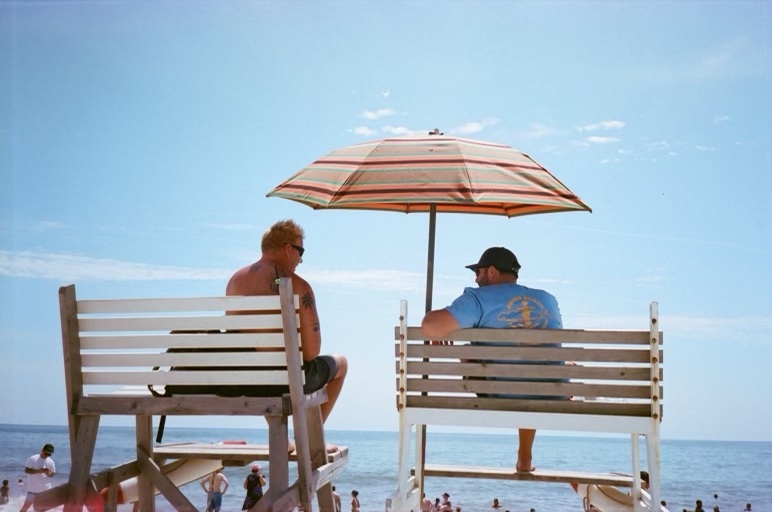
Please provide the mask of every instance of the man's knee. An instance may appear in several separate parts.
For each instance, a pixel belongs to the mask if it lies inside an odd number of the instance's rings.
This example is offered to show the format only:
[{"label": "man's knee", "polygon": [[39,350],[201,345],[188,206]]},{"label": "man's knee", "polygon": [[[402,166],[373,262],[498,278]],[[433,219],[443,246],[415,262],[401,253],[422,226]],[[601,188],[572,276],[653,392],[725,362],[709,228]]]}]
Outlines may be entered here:
[{"label": "man's knee", "polygon": [[346,378],[348,367],[348,362],[346,357],[342,355],[334,355],[337,363],[337,371],[335,375],[334,379],[342,380]]}]

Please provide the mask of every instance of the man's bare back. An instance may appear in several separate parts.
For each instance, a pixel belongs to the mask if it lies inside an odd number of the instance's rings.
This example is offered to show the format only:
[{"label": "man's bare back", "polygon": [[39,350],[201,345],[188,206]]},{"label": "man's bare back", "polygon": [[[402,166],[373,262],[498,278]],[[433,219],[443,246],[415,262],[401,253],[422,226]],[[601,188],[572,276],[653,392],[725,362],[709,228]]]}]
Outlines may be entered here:
[{"label": "man's bare back", "polygon": [[340,394],[347,371],[347,359],[341,355],[330,355],[320,356],[321,346],[320,324],[313,290],[309,283],[295,272],[302,261],[302,257],[305,252],[303,230],[294,221],[286,220],[275,223],[263,234],[261,245],[262,254],[259,260],[236,271],[227,284],[226,295],[277,295],[280,279],[284,277],[291,277],[293,293],[299,296],[299,326],[306,379],[307,392],[312,392],[326,385],[328,401],[321,407],[323,421],[327,418]]}]

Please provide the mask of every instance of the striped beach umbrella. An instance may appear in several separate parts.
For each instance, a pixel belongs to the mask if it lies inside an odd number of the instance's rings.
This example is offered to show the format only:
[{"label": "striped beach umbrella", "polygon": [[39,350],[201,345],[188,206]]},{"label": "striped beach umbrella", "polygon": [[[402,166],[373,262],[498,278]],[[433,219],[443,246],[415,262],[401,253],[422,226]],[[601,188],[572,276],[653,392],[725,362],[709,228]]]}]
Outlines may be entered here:
[{"label": "striped beach umbrella", "polygon": [[427,311],[431,308],[436,212],[488,214],[511,217],[524,215],[568,211],[592,211],[589,207],[546,169],[525,154],[506,145],[442,135],[436,130],[428,135],[389,138],[347,146],[333,151],[300,170],[268,193],[267,197],[280,197],[296,201],[316,209],[359,209],[395,211],[408,213],[425,212],[430,213],[429,250],[427,269]]}]

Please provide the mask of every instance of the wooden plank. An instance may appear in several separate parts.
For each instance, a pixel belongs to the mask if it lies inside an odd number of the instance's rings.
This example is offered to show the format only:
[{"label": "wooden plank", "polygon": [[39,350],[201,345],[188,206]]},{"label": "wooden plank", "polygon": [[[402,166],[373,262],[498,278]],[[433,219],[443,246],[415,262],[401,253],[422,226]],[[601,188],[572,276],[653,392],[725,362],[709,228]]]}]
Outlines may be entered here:
[{"label": "wooden plank", "polygon": [[138,478],[138,499],[137,503],[141,512],[155,512],[154,473],[157,469],[156,465],[152,460],[153,451],[152,428],[152,416],[139,414],[135,418],[136,442],[137,460],[140,471]]},{"label": "wooden plank", "polygon": [[69,476],[69,484],[71,491],[66,507],[71,508],[82,508],[85,502],[90,469],[92,462],[100,419],[99,415],[81,417],[79,424],[79,428],[77,433],[76,444],[72,452],[76,455],[72,462],[72,467]]},{"label": "wooden plank", "polygon": [[[268,444],[230,444],[189,442],[187,443],[179,443],[156,445],[154,449],[154,459],[158,461],[169,459],[198,459],[232,461],[269,461],[270,452]],[[327,455],[327,462],[334,462],[348,452],[348,447],[341,446],[339,451]],[[297,461],[297,453],[289,454],[287,461]],[[286,444],[287,435],[281,436],[277,435],[277,440],[283,437]],[[277,454],[282,451],[277,448]],[[280,417],[275,419],[280,422]]]},{"label": "wooden plank", "polygon": [[546,413],[559,413],[597,415],[611,415],[641,417],[648,417],[650,413],[650,405],[646,403],[637,404],[609,402],[579,401],[569,400],[564,401],[526,400],[453,396],[447,397],[408,395],[406,399],[407,407],[413,407],[443,409],[458,409],[469,410],[471,414],[476,410],[503,411],[516,411]]},{"label": "wooden plank", "polygon": [[112,396],[82,397],[76,407],[77,414],[82,415],[96,414],[129,415],[145,414],[150,415],[230,415],[241,416],[282,415],[282,397],[222,397],[207,395],[187,395],[167,397],[140,396],[136,397]]},{"label": "wooden plank", "polygon": [[[619,366],[555,365],[518,365],[517,370],[517,377],[561,378],[591,380],[642,381],[650,381],[650,366]],[[411,361],[407,362],[405,375],[475,376],[497,376],[501,377],[512,376],[513,372],[513,365],[491,363],[485,364],[474,362],[446,361]],[[400,375],[398,360],[395,364],[397,375]],[[663,373],[660,369],[660,381]]]},{"label": "wooden plank", "polygon": [[[172,483],[155,462],[149,456],[138,448],[138,463],[141,469],[140,478],[147,476],[151,484],[150,488],[151,492],[150,498],[153,502],[153,507],[155,500],[153,486],[159,490],[176,511],[193,511],[197,510],[184,494],[180,490],[177,486]],[[147,510],[146,505],[147,500],[143,500],[142,494],[140,494],[140,510],[144,511]]]},{"label": "wooden plank", "polygon": [[277,315],[221,315],[219,316],[183,316],[175,317],[171,316],[155,317],[85,317],[81,316],[79,320],[82,330],[90,332],[145,331],[197,330],[272,329],[281,329],[281,317]]},{"label": "wooden plank", "polygon": [[87,333],[81,333],[81,350],[102,349],[112,350],[126,348],[136,349],[203,348],[219,347],[224,348],[275,348],[284,350],[283,332],[265,332],[249,332],[245,333],[237,332],[213,333],[176,333],[150,334],[143,332],[139,332],[132,334],[117,334],[113,335],[105,334],[95,335]]},{"label": "wooden plank", "polygon": [[481,478],[488,479],[549,482],[562,483],[593,483],[623,487],[632,487],[632,477],[613,473],[599,473],[568,471],[546,470],[537,469],[536,471],[528,473],[515,471],[515,469],[472,466],[455,466],[427,464],[425,470],[425,476],[442,477]]},{"label": "wooden plank", "polygon": [[[145,298],[101,299],[88,299],[78,301],[78,310],[85,314],[106,314],[118,312],[137,313],[149,312],[214,311],[258,310],[280,311],[280,306],[278,296],[217,296],[214,297]],[[298,300],[294,302],[297,309]]]},{"label": "wooden plank", "polygon": [[292,283],[291,279],[283,278],[279,284],[279,290],[282,303],[283,321],[283,331],[285,335],[287,367],[292,408],[293,430],[298,458],[297,462],[298,478],[297,482],[300,500],[300,505],[303,510],[311,510],[311,485],[310,480],[312,468],[311,461],[311,450],[307,425],[307,412],[303,404],[305,397],[303,389],[303,376],[301,370],[301,356],[293,349],[299,345],[297,314],[293,314],[287,306],[293,295]]},{"label": "wooden plank", "polygon": [[651,399],[651,387],[647,385],[624,385],[602,384],[533,382],[521,382],[478,380],[444,379],[432,378],[425,379],[416,378],[408,378],[406,392],[459,393],[509,394],[532,395],[567,396],[581,396],[628,399]]},{"label": "wooden plank", "polygon": [[66,483],[41,492],[36,495],[34,499],[34,504],[35,510],[48,510],[63,505],[68,499],[70,495],[70,485]]},{"label": "wooden plank", "polygon": [[82,378],[85,385],[104,385],[113,386],[136,385],[218,385],[235,386],[288,385],[287,371],[277,370],[247,371],[148,371],[83,371]]},{"label": "wooden plank", "polygon": [[133,460],[92,474],[91,477],[97,489],[102,489],[108,487],[110,478],[110,474],[112,474],[115,481],[120,482],[136,476],[139,474],[139,467],[136,460]]},{"label": "wooden plank", "polygon": [[148,353],[129,353],[114,351],[109,353],[81,354],[83,368],[104,367],[175,367],[262,367],[267,366],[274,367],[286,365],[286,357],[283,350],[280,352],[261,352],[253,351],[231,352],[211,352],[181,353],[160,352]]},{"label": "wooden plank", "polygon": [[[472,328],[455,331],[442,338],[446,340],[461,341],[512,341],[528,343],[544,343],[623,344],[644,345],[648,346],[650,334],[649,330],[607,330],[595,329],[591,330],[569,329],[506,329]],[[414,326],[408,326],[406,338],[409,341],[428,341],[432,339],[424,335],[420,327]],[[400,339],[399,325],[395,329],[395,341]],[[660,340],[663,335],[660,331]]]},{"label": "wooden plank", "polygon": [[512,361],[562,361],[618,363],[650,363],[650,351],[648,347],[644,349],[615,349],[575,348],[557,347],[553,348],[535,347],[516,347],[504,346],[498,347],[463,345],[442,346],[409,344],[407,348],[407,358],[465,359],[490,360],[499,362],[503,360]]},{"label": "wooden plank", "polygon": [[77,317],[77,299],[74,285],[59,287],[60,320],[62,335],[62,344],[66,393],[69,431],[69,441],[71,456],[71,460],[75,460],[76,437],[80,420],[73,412],[78,399],[83,393],[83,385],[81,376],[80,341],[79,333],[80,329]]}]

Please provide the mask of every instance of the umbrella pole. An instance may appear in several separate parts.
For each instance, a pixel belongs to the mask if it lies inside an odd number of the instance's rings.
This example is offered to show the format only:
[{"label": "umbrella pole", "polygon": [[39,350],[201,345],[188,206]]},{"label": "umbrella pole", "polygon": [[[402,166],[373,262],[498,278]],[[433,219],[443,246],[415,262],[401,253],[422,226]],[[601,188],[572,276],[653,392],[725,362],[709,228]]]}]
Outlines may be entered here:
[{"label": "umbrella pole", "polygon": [[[436,204],[430,204],[430,216],[427,264],[426,298],[425,311],[429,312],[432,308],[434,263],[435,247],[436,209]],[[426,425],[419,425],[417,434],[420,438],[420,476],[421,474],[420,482],[419,497],[423,498],[425,492],[424,481],[424,475],[426,455]],[[425,374],[422,378],[428,378]],[[428,362],[428,359],[423,360]],[[429,343],[425,341],[425,344]]]},{"label": "umbrella pole", "polygon": [[425,311],[428,312],[432,309],[433,282],[435,247],[436,208],[436,204],[430,204],[430,216],[428,250],[427,263],[426,297],[426,302]]}]

